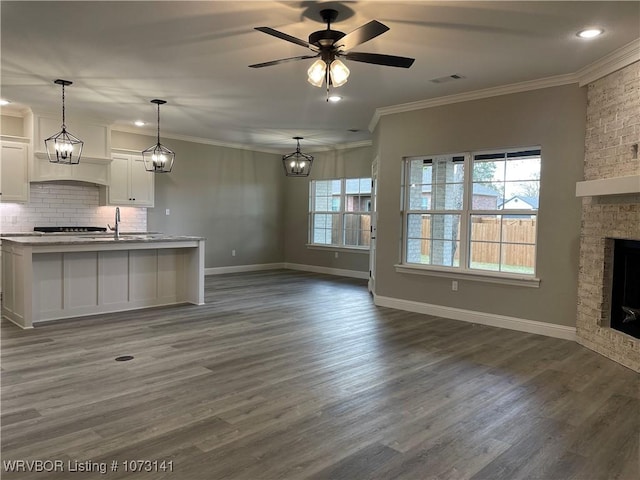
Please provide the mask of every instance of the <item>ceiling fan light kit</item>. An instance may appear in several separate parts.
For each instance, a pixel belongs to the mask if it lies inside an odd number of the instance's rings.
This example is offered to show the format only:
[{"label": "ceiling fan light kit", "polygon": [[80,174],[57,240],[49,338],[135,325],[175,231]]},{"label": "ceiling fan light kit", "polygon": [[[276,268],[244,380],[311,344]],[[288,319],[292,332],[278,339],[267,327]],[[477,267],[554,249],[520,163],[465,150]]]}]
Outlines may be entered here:
[{"label": "ceiling fan light kit", "polygon": [[51,136],[44,141],[49,162],[54,163],[67,164],[74,165],[79,163],[82,153],[84,142],[73,135],[66,130],[65,117],[65,86],[72,85],[72,81],[58,79],[53,82],[62,86],[62,122],[61,131]]},{"label": "ceiling fan light kit", "polygon": [[251,68],[260,68],[304,59],[317,58],[307,71],[308,82],[314,86],[321,87],[326,81],[327,93],[330,86],[339,87],[347,82],[350,72],[348,68],[339,58],[366,63],[405,68],[409,68],[414,62],[413,58],[349,51],[354,47],[366,42],[388,31],[389,27],[377,21],[373,20],[351,32],[347,34],[331,29],[331,24],[338,17],[338,11],[333,9],[320,10],[320,14],[327,25],[326,29],[310,33],[308,42],[268,27],[258,27],[254,29],[292,43],[309,48],[316,55],[307,55],[282,59],[250,65]]},{"label": "ceiling fan light kit", "polygon": [[[310,34],[307,41],[297,38],[269,27],[255,27],[256,30],[300,46],[307,47],[314,54],[287,58],[249,65],[250,68],[261,68],[301,60],[316,59],[307,70],[307,81],[316,88],[326,84],[327,94],[327,101],[336,101],[341,98],[336,96],[331,97],[329,93],[330,87],[339,87],[347,83],[351,71],[339,58],[365,63],[404,68],[409,68],[416,59],[391,55],[357,52],[350,52],[352,48],[364,43],[388,31],[389,27],[375,20],[369,22],[347,34],[331,29],[331,23],[338,18],[338,11],[334,9],[324,9],[319,12],[323,20],[327,25],[326,29],[317,31]],[[312,165],[313,157],[300,152],[299,142],[303,137],[294,137],[297,141],[297,152],[283,156],[283,165],[287,176],[308,176]]]}]

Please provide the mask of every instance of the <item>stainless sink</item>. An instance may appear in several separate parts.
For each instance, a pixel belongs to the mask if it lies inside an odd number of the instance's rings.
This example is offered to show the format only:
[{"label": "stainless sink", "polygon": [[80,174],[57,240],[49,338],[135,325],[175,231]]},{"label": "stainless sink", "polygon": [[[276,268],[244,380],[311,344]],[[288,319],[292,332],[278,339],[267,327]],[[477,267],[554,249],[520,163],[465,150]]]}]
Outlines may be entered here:
[{"label": "stainless sink", "polygon": [[147,235],[137,235],[121,234],[117,240],[112,233],[111,235],[87,236],[79,236],[78,238],[85,240],[115,240],[113,241],[122,240],[146,240],[154,237]]}]

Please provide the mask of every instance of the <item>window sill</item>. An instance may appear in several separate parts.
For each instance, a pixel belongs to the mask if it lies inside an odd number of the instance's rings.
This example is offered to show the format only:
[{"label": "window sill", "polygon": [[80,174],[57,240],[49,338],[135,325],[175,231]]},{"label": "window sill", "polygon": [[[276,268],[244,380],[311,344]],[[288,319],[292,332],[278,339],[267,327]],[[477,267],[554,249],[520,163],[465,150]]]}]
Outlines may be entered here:
[{"label": "window sill", "polygon": [[465,271],[457,271],[443,268],[441,269],[430,267],[412,266],[404,264],[394,264],[396,272],[400,273],[432,276],[480,282],[537,288],[539,288],[540,283],[540,279],[535,277],[530,277],[518,275],[500,274],[496,274],[487,272]]},{"label": "window sill", "polygon": [[340,246],[326,245],[310,244],[306,244],[306,247],[310,249],[332,251],[339,251],[351,253],[360,253],[369,254],[369,247],[352,247]]}]

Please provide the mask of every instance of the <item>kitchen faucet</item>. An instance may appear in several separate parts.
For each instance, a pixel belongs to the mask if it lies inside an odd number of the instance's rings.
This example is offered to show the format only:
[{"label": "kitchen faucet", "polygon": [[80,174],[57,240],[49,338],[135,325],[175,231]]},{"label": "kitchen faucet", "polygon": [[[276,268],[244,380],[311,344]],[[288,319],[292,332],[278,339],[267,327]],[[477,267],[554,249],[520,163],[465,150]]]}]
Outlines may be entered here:
[{"label": "kitchen faucet", "polygon": [[116,207],[115,212],[115,222],[114,227],[112,227],[108,224],[107,224],[110,230],[114,231],[114,239],[118,240],[120,237],[120,232],[119,228],[120,220],[120,211],[119,207]]}]

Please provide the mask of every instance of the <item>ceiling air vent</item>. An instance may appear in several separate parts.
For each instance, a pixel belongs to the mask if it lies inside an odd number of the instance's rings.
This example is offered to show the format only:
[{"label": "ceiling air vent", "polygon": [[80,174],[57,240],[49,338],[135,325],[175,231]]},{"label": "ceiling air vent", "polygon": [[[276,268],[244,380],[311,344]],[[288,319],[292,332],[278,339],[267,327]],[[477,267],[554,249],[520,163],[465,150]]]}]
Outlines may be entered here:
[{"label": "ceiling air vent", "polygon": [[457,74],[452,74],[452,75],[431,79],[430,82],[439,84],[449,82],[455,80],[463,79],[467,77]]}]

